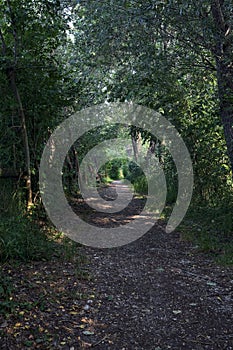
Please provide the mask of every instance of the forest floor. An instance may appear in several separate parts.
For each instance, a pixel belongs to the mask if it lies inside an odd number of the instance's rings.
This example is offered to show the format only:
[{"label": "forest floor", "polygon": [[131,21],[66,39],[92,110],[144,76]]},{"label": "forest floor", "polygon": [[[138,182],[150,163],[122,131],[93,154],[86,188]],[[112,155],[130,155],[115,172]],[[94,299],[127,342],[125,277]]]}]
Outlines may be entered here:
[{"label": "forest floor", "polygon": [[[29,349],[54,349],[74,350],[78,349],[123,350],[207,349],[233,349],[233,270],[229,267],[218,266],[211,258],[200,252],[196,246],[184,240],[179,232],[165,233],[165,225],[161,220],[141,238],[125,246],[111,249],[100,249],[80,246],[72,261],[61,261],[56,258],[52,261],[34,262],[22,265],[12,265],[6,264],[2,267],[5,273],[13,282],[12,301],[18,305],[11,314],[0,318],[0,350]],[[100,225],[118,224],[130,220],[135,213],[139,213],[145,203],[143,199],[135,198],[126,211],[116,215],[112,214],[108,216],[90,211],[81,199],[73,198],[73,209],[90,222]],[[114,184],[108,188],[102,189],[102,195],[106,197],[114,196]]]}]

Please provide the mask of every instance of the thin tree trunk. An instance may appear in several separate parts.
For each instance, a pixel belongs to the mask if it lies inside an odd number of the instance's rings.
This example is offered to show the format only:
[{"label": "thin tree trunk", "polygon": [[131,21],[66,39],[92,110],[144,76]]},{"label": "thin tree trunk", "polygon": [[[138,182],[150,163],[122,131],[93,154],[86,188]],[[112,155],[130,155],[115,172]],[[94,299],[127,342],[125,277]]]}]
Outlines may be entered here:
[{"label": "thin tree trunk", "polygon": [[[17,103],[21,122],[22,134],[24,146],[25,162],[26,178],[27,200],[27,208],[29,209],[32,204],[32,192],[31,177],[30,154],[28,138],[26,120],[24,111],[21,98],[19,91],[17,87],[16,80],[15,66],[11,66],[6,68],[6,74],[11,86],[15,99]],[[2,51],[3,57],[7,58],[7,48],[1,28],[0,29],[0,37],[2,44]],[[15,56],[15,60],[14,64],[16,64],[16,58],[17,36],[15,30],[13,30],[14,34],[15,44],[14,52]]]},{"label": "thin tree trunk", "polygon": [[151,161],[152,155],[156,154],[155,153],[155,149],[156,143],[154,140],[151,140],[147,151],[146,158],[146,164],[147,168],[149,168]]},{"label": "thin tree trunk", "polygon": [[[232,173],[233,175],[233,105],[232,101],[233,95],[233,90],[227,80],[228,74],[225,70],[225,65],[221,62],[217,62],[218,85],[219,94],[220,108],[220,114],[224,130],[225,140],[226,138],[227,149],[230,161]],[[232,78],[233,80],[233,73]]]},{"label": "thin tree trunk", "polygon": [[19,113],[21,121],[22,134],[23,138],[24,146],[25,162],[26,178],[27,200],[27,208],[30,208],[33,203],[32,199],[32,195],[31,174],[30,153],[28,138],[27,128],[25,115],[20,94],[17,87],[15,76],[15,72],[13,68],[8,70],[8,77],[10,80],[11,85],[16,101],[18,105]]},{"label": "thin tree trunk", "polygon": [[138,160],[138,147],[137,140],[136,140],[134,135],[131,135],[132,144],[134,156],[135,162],[139,161]]},{"label": "thin tree trunk", "polygon": [[79,184],[79,188],[82,193],[82,181],[81,176],[79,170],[80,166],[79,163],[78,154],[76,149],[75,146],[72,146],[72,147],[74,158],[75,175],[75,180],[77,181],[78,179]]}]

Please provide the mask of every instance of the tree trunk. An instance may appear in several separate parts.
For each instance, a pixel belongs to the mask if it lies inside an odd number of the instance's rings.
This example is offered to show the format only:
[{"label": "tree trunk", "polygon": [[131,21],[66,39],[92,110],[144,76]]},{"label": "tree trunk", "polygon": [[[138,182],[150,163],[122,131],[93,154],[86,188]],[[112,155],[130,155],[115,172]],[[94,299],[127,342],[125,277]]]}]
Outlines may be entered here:
[{"label": "tree trunk", "polygon": [[[233,89],[231,88],[231,84],[228,80],[228,74],[229,76],[228,69],[226,72],[226,65],[222,62],[217,62],[218,85],[219,94],[220,108],[220,114],[224,130],[225,140],[226,138],[227,149],[230,161],[232,173],[233,175]],[[231,74],[233,80],[233,73],[232,75]]]},{"label": "tree trunk", "polygon": [[[11,5],[9,0],[7,2],[11,16],[13,30],[14,44],[14,64],[6,67],[6,74],[12,89],[15,99],[17,103],[21,122],[23,142],[24,143],[25,165],[26,178],[27,200],[27,208],[29,209],[32,204],[32,195],[31,174],[30,153],[29,146],[27,130],[25,114],[24,111],[20,94],[17,87],[16,78],[16,73],[15,68],[17,60],[17,52],[18,40],[16,31],[14,26],[15,24],[15,19],[12,13]],[[0,37],[2,45],[2,53],[4,58],[7,59],[7,47],[2,30],[0,29]]]},{"label": "tree trunk", "polygon": [[131,135],[132,144],[134,157],[136,163],[138,160],[138,152],[139,154],[138,149],[138,145],[136,137],[133,135]]},{"label": "tree trunk", "polygon": [[76,149],[75,146],[72,146],[72,149],[74,157],[74,161],[75,175],[75,181],[77,181],[78,179],[79,184],[79,188],[82,193],[82,181],[81,176],[79,171],[80,167],[79,163],[78,154]]},{"label": "tree trunk", "polygon": [[156,154],[155,153],[156,142],[153,140],[151,140],[147,151],[146,158],[146,167],[149,168],[151,161],[152,155]]},{"label": "tree trunk", "polygon": [[31,173],[30,156],[30,152],[28,138],[27,130],[26,121],[25,115],[21,99],[20,94],[17,87],[14,68],[10,69],[8,69],[8,75],[15,98],[18,105],[19,113],[21,121],[22,133],[24,145],[25,163],[26,178],[27,200],[27,207],[28,209],[33,205],[32,196]]},{"label": "tree trunk", "polygon": [[233,175],[233,69],[232,54],[233,50],[232,35],[232,31],[230,26],[227,22],[227,14],[224,13],[224,0],[212,0],[211,6],[213,21],[214,19],[215,33],[215,47],[214,51],[216,62],[217,71],[218,91],[219,98],[220,114],[224,130],[224,133],[226,141],[227,149],[230,161],[232,173]]}]

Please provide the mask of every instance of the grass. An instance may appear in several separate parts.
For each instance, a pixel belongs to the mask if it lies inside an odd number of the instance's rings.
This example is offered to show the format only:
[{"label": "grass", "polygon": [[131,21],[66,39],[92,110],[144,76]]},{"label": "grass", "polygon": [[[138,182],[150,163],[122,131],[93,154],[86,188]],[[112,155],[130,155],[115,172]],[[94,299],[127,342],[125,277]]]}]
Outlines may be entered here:
[{"label": "grass", "polygon": [[6,267],[10,266],[17,270],[23,265],[35,261],[41,262],[42,267],[45,261],[49,261],[61,263],[69,261],[73,263],[75,267],[75,274],[78,279],[89,280],[90,276],[85,268],[85,257],[79,254],[78,249],[81,245],[68,238],[62,233],[57,231],[49,222],[44,209],[37,207],[33,208],[31,213],[26,213],[23,205],[21,199],[12,194],[15,188],[8,186],[8,182],[0,188],[3,189],[0,194],[2,201],[0,208],[0,213],[1,217],[0,224],[0,265],[2,272],[0,269],[0,315],[7,316],[14,313],[19,307],[24,310],[38,308],[43,310],[44,306],[44,297],[43,293],[35,302],[28,302],[24,303],[14,298],[17,291],[17,286],[15,286],[13,278],[4,273]]},{"label": "grass", "polygon": [[2,218],[0,225],[0,261],[4,262],[11,260],[27,261],[36,260],[46,260],[50,258],[53,252],[54,244],[45,233],[40,230],[36,223],[24,216],[18,215],[20,216],[6,217]]},{"label": "grass", "polygon": [[[4,217],[0,223],[0,262],[2,267],[11,266],[17,270],[21,265],[36,261],[44,262],[49,260],[55,262],[55,259],[61,263],[69,261],[73,263],[75,267],[75,274],[78,279],[89,280],[90,277],[84,266],[86,262],[85,257],[79,254],[77,250],[80,246],[78,243],[72,241],[63,234],[48,226],[40,227],[32,218],[25,216],[19,216],[15,217]],[[24,310],[37,307],[43,310],[44,306],[44,297],[42,294],[39,299],[33,303],[22,304],[14,300],[15,288],[12,278],[0,271],[0,314],[6,316],[13,313],[19,307],[23,308]]]},{"label": "grass", "polygon": [[2,215],[0,223],[0,262],[2,263],[12,261],[17,262],[43,261],[50,260],[53,258],[60,258],[66,260],[70,260],[75,256],[77,249],[80,245],[68,238],[62,233],[57,231],[47,220],[44,211],[34,211],[30,214],[20,212],[9,215]]},{"label": "grass", "polygon": [[[233,225],[232,216],[233,206],[229,204],[228,206],[209,207],[205,205],[193,206],[190,207],[184,219],[178,229],[181,233],[183,238],[191,241],[198,247],[199,251],[209,254],[220,264],[225,265],[233,265]],[[166,217],[170,216],[171,208],[167,208]]]},{"label": "grass", "polygon": [[108,176],[105,176],[101,178],[101,183],[104,184],[108,184],[112,183],[113,180]]},{"label": "grass", "polygon": [[2,314],[6,315],[7,313],[11,313],[14,309],[16,305],[14,301],[13,302],[13,297],[12,297],[14,290],[13,284],[10,278],[6,276],[5,277],[1,271],[0,273],[0,314]]}]

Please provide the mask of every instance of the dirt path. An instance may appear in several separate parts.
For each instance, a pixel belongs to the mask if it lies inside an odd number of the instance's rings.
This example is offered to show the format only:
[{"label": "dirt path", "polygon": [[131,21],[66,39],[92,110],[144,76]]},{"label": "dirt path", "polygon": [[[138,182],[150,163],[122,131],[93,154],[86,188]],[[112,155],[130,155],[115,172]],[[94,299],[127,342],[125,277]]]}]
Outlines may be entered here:
[{"label": "dirt path", "polygon": [[[181,241],[179,233],[166,234],[162,226],[157,224],[142,238],[126,246],[112,249],[98,249],[85,248],[85,252],[88,256],[90,262],[89,267],[94,278],[92,286],[96,294],[96,301],[87,312],[87,317],[96,319],[96,323],[103,324],[102,336],[104,340],[95,347],[101,350],[108,349],[152,349],[233,349],[233,318],[232,314],[233,298],[233,273],[231,269],[225,269],[217,266],[205,256],[198,254],[196,248],[185,242]],[[128,208],[126,212],[115,215],[109,215],[108,220],[120,222],[129,220],[131,216],[143,206],[143,200],[135,199]],[[92,214],[92,221],[98,220],[98,225],[103,220],[102,224],[106,224],[106,216]],[[110,196],[114,188],[114,183],[105,194]]]},{"label": "dirt path", "polygon": [[233,327],[232,306],[233,278],[232,271],[225,270],[216,266],[206,258],[197,254],[194,248],[180,241],[179,234],[167,235],[161,228],[157,226],[141,239],[125,247],[108,251],[88,249],[87,253],[91,262],[89,266],[94,277],[93,286],[96,291],[96,299],[98,312],[90,310],[87,314],[89,318],[93,318],[107,327],[102,330],[102,335],[107,337],[98,347],[98,349],[216,349],[233,349]]},{"label": "dirt path", "polygon": [[[147,350],[188,349],[193,350],[212,349],[233,350],[233,269],[220,267],[205,255],[200,254],[195,246],[181,240],[179,233],[166,234],[161,223],[155,225],[148,233],[138,240],[126,246],[110,249],[96,249],[82,246],[77,252],[77,257],[84,256],[89,259],[78,273],[76,267],[80,265],[80,260],[75,263],[54,261],[33,263],[17,267],[4,266],[5,273],[13,279],[15,290],[14,300],[22,302],[22,306],[6,319],[0,319],[0,349],[53,349],[74,350],[78,349],[119,350]],[[90,209],[81,199],[74,199],[72,204],[75,211],[90,223],[107,227],[129,222],[136,213],[140,213],[145,201],[136,197],[125,210],[116,214],[101,214]],[[115,197],[115,188],[101,189],[101,195],[108,200]]]}]

